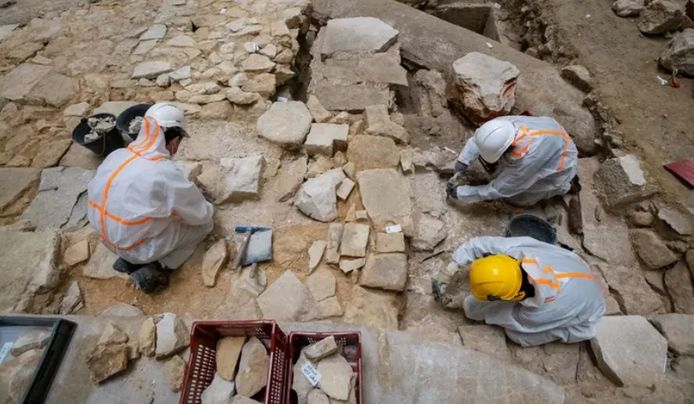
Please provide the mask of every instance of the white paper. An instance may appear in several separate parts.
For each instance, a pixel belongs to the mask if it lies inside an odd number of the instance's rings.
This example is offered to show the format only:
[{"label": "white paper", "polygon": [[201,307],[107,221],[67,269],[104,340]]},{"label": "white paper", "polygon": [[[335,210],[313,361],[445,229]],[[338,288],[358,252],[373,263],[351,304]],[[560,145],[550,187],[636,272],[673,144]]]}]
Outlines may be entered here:
[{"label": "white paper", "polygon": [[315,367],[311,363],[307,361],[301,368],[303,374],[314,387],[319,383],[320,379],[320,375]]},{"label": "white paper", "polygon": [[0,363],[3,363],[9,354],[14,344],[13,342],[6,342],[0,349]]},{"label": "white paper", "polygon": [[386,233],[398,233],[402,232],[402,228],[401,225],[397,224],[398,225],[391,225],[386,227],[385,230]]}]

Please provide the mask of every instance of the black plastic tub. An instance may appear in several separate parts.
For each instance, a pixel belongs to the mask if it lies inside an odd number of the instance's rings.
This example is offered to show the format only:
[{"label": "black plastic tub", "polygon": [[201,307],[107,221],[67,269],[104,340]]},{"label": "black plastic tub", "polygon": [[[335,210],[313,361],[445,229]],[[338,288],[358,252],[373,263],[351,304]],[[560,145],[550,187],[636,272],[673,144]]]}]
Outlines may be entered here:
[{"label": "black plastic tub", "polygon": [[[110,132],[109,132],[100,138],[92,142],[86,143],[84,138],[91,130],[87,122],[88,118],[82,118],[79,124],[74,129],[72,135],[73,141],[87,148],[97,155],[106,156],[115,150],[124,146],[124,142],[121,134],[116,125]],[[104,113],[100,113],[91,116],[91,117],[100,118],[112,117],[115,122],[116,118],[113,114]]]},{"label": "black plastic tub", "polygon": [[4,340],[9,339],[13,341],[13,334],[24,328],[43,328],[51,330],[51,335],[43,351],[40,361],[34,371],[31,382],[24,393],[21,403],[43,403],[47,396],[54,378],[59,368],[77,325],[70,321],[55,317],[15,316],[0,316],[0,339]]},{"label": "black plastic tub", "polygon": [[526,236],[551,244],[555,244],[557,240],[556,232],[552,225],[543,219],[537,216],[529,214],[520,214],[511,219],[507,227],[507,237],[521,237]]},{"label": "black plastic tub", "polygon": [[151,104],[138,104],[128,108],[119,115],[116,120],[116,126],[123,135],[127,136],[134,141],[138,134],[138,132],[132,133],[130,132],[129,127],[132,120],[138,117],[143,117],[148,109],[153,105]]}]

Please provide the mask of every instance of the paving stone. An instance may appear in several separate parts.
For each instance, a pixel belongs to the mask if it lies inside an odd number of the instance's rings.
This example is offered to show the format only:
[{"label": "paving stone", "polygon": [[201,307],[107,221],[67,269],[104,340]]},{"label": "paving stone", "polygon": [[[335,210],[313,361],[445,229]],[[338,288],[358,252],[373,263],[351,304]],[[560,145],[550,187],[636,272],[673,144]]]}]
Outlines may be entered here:
[{"label": "paving stone", "polygon": [[235,385],[238,394],[248,397],[252,397],[262,389],[267,384],[267,378],[269,362],[269,356],[265,347],[262,342],[255,337],[251,337],[244,345],[242,349],[239,364],[239,370],[235,379]]},{"label": "paving stone", "polygon": [[306,105],[310,112],[315,122],[322,123],[327,122],[332,116],[330,112],[326,110],[317,98],[313,95],[309,95]]},{"label": "paving stone", "polygon": [[228,381],[233,381],[236,375],[236,369],[237,363],[247,337],[224,337],[217,342],[216,357],[216,371],[219,376]]},{"label": "paving stone", "polygon": [[265,291],[258,297],[257,301],[259,306],[262,311],[264,318],[270,318],[279,321],[307,321],[312,318],[313,300],[309,290],[299,280],[291,271],[285,271],[279,278],[269,285]]},{"label": "paving stone", "polygon": [[230,403],[235,391],[235,383],[225,380],[216,373],[211,383],[203,392],[201,396],[201,404],[226,404]]},{"label": "paving stone", "polygon": [[625,310],[626,314],[636,314],[645,315],[657,312],[663,310],[663,303],[658,294],[651,289],[638,267],[629,267],[618,265],[598,265],[598,267],[603,274],[611,290],[614,291],[615,297],[621,308]]},{"label": "paving stone", "polygon": [[345,323],[362,324],[373,327],[381,328],[389,330],[394,330],[398,329],[398,308],[391,295],[384,292],[363,288],[356,285],[353,288],[353,297],[351,301],[346,304],[343,320]]},{"label": "paving stone", "polygon": [[595,337],[591,341],[591,346],[596,357],[598,366],[607,377],[620,386],[640,386],[649,387],[655,384],[664,376],[667,360],[667,340],[642,316],[605,316],[598,323]]},{"label": "paving stone", "polygon": [[391,121],[386,105],[374,105],[366,107],[365,111],[367,122],[367,133],[374,135],[390,137],[391,138],[398,143],[409,143],[409,134],[405,128]]},{"label": "paving stone", "polygon": [[649,317],[649,319],[658,330],[667,338],[669,348],[674,352],[681,355],[690,355],[694,356],[694,340],[691,335],[694,335],[694,315],[677,314],[673,313],[667,313]]},{"label": "paving stone", "polygon": [[478,52],[470,52],[453,63],[454,82],[456,91],[454,102],[459,109],[470,119],[474,122],[480,124],[494,117],[508,114],[515,103],[515,89],[520,71],[512,64]]},{"label": "paving stone", "polygon": [[634,155],[625,155],[625,156],[608,159],[602,163],[596,175],[596,182],[600,189],[608,207],[616,210],[628,204],[634,203],[648,198],[654,193],[653,189],[647,185],[645,177],[638,160]]},{"label": "paving stone", "polygon": [[166,25],[162,24],[154,24],[147,29],[141,36],[140,34],[139,40],[141,41],[164,38],[165,34],[166,36],[167,29]]},{"label": "paving stone", "polygon": [[502,360],[511,360],[511,353],[506,343],[506,339],[504,331],[502,327],[487,325],[462,325],[458,327],[458,332],[464,346],[477,351],[482,352]]},{"label": "paving stone", "polygon": [[323,222],[331,222],[337,218],[337,202],[335,192],[338,185],[345,177],[342,169],[334,169],[306,181],[300,188],[295,200],[295,204],[300,211],[313,219]]},{"label": "paving stone", "polygon": [[222,267],[226,264],[228,257],[228,251],[226,242],[224,239],[220,239],[211,246],[206,252],[202,261],[202,272],[203,283],[208,287],[214,287],[216,283],[217,274]]},{"label": "paving stone", "polygon": [[410,244],[413,249],[417,251],[430,251],[432,250],[447,237],[448,231],[444,222],[427,214],[419,214],[414,224],[415,231]]},{"label": "paving stone", "polygon": [[366,224],[352,223],[345,223],[340,245],[340,256],[361,257],[366,256],[366,249],[369,238],[370,226]]},{"label": "paving stone", "polygon": [[0,168],[0,213],[9,207],[22,197],[26,192],[37,184],[41,176],[41,171],[33,168]]},{"label": "paving stone", "polygon": [[95,383],[100,383],[127,369],[129,359],[128,354],[128,346],[125,344],[119,344],[115,345],[97,345],[93,351],[87,357],[87,365],[90,371],[90,378]]},{"label": "paving stone", "polygon": [[611,7],[615,14],[621,17],[632,17],[640,15],[644,8],[644,0],[616,0]]},{"label": "paving stone", "polygon": [[384,53],[378,53],[371,55],[359,55],[358,57],[346,59],[341,58],[327,59],[325,63],[327,67],[324,72],[325,77],[330,81],[353,84],[366,82],[369,83],[396,85],[407,87],[409,84],[407,78],[407,70],[401,66],[401,62],[399,53],[388,52]]},{"label": "paving stone", "polygon": [[170,63],[166,61],[146,61],[135,65],[131,78],[135,79],[144,78],[153,79],[161,74],[169,72],[173,69]]},{"label": "paving stone", "polygon": [[691,214],[687,215],[673,208],[667,207],[659,208],[657,215],[658,219],[664,223],[670,228],[680,235],[690,235],[694,233],[694,223],[693,225],[694,218]]},{"label": "paving stone", "polygon": [[376,236],[375,247],[375,251],[381,253],[405,252],[405,241],[403,233],[377,233]]},{"label": "paving stone", "polygon": [[651,35],[664,34],[670,31],[675,31],[681,26],[684,21],[684,14],[682,8],[677,2],[665,0],[652,0],[641,13],[641,17],[638,24],[638,28],[642,33]]},{"label": "paving stone", "polygon": [[358,182],[363,204],[367,211],[369,216],[377,227],[393,224],[400,224],[403,228],[406,235],[411,231],[412,223],[412,208],[410,200],[410,189],[408,180],[395,169],[373,169],[363,171],[358,174]]},{"label": "paving stone", "polygon": [[351,384],[350,385],[353,372],[351,367],[347,361],[343,356],[338,354],[330,356],[318,362],[317,370],[321,377],[319,383],[320,389],[333,399],[340,400],[348,400]]},{"label": "paving stone", "polygon": [[164,313],[159,315],[156,324],[156,348],[155,355],[157,359],[168,357],[179,352],[188,346],[189,340],[188,329],[182,320],[173,313]]},{"label": "paving stone", "polygon": [[684,261],[679,261],[674,267],[665,271],[664,282],[674,307],[674,311],[680,313],[694,314],[694,289],[691,276]]},{"label": "paving stone", "polygon": [[653,231],[644,229],[635,229],[630,231],[630,235],[633,243],[634,249],[644,263],[651,269],[659,269],[674,263],[678,258]]},{"label": "paving stone", "polygon": [[592,90],[592,78],[590,73],[584,66],[580,65],[571,65],[565,67],[561,69],[561,77],[566,80],[577,88],[587,93]]},{"label": "paving stone", "polygon": [[336,291],[336,281],[334,275],[328,269],[320,269],[306,279],[306,285],[310,291],[315,301],[319,302],[335,295]]},{"label": "paving stone", "polygon": [[367,106],[381,104],[388,105],[391,101],[391,95],[389,90],[384,85],[378,86],[372,86],[364,84],[359,84],[345,85],[325,83],[319,83],[315,87],[312,93],[320,102],[325,108],[331,111],[363,111]]},{"label": "paving stone", "polygon": [[366,135],[353,136],[349,143],[347,151],[347,157],[350,162],[354,163],[358,170],[378,168],[392,168],[397,167],[400,161],[400,151],[392,139],[380,136]]},{"label": "paving stone", "polygon": [[0,243],[3,253],[3,258],[0,262],[0,270],[3,275],[0,285],[0,312],[19,312],[25,306],[29,304],[37,290],[50,290],[58,285],[59,277],[56,260],[58,251],[60,238],[53,230],[30,232],[26,232],[7,230],[0,230]]},{"label": "paving stone", "polygon": [[130,277],[126,274],[113,270],[112,266],[118,256],[109,250],[103,243],[99,242],[96,247],[89,260],[83,269],[83,276],[95,279],[110,279],[116,277],[127,280]]},{"label": "paving stone", "polygon": [[659,59],[660,65],[670,72],[676,69],[681,73],[692,76],[694,73],[694,29],[688,28],[681,32],[675,33],[666,50],[661,55]]},{"label": "paving stone", "polygon": [[27,63],[23,63],[16,67],[11,71],[0,78],[0,98],[5,98],[11,101],[16,101],[24,99],[37,84],[52,71],[52,67]]},{"label": "paving stone", "polygon": [[397,253],[389,253],[385,254],[371,254],[367,257],[366,264],[359,279],[359,284],[363,286],[388,290],[399,291],[404,291],[407,281],[407,274],[408,270],[407,257],[405,254]]},{"label": "paving stone", "polygon": [[385,50],[397,41],[398,31],[382,21],[376,18],[370,17],[357,17],[355,18],[338,18],[329,20],[326,29],[321,51],[323,55],[331,55],[337,52],[380,52]]},{"label": "paving stone", "polygon": [[308,251],[309,258],[309,262],[308,269],[309,274],[313,272],[317,267],[319,265],[327,246],[327,242],[323,240],[314,241]]},{"label": "paving stone", "polygon": [[355,185],[354,181],[348,178],[344,178],[341,182],[337,188],[336,193],[337,197],[341,200],[347,200]]},{"label": "paving stone", "polygon": [[222,176],[221,183],[220,203],[229,202],[238,202],[249,199],[259,199],[261,182],[265,161],[262,155],[258,155],[241,158],[225,158],[221,159],[220,164],[224,171]]},{"label": "paving stone", "polygon": [[277,102],[273,103],[269,110],[259,117],[257,123],[257,128],[260,136],[270,141],[296,147],[304,143],[305,138],[311,126],[312,117],[309,111],[302,102],[292,101],[287,102]]},{"label": "paving stone", "polygon": [[156,345],[156,325],[152,317],[147,317],[143,322],[138,333],[138,342],[139,350],[141,354],[150,357],[155,355]]},{"label": "paving stone", "polygon": [[340,259],[340,248],[343,231],[343,224],[339,223],[330,223],[328,228],[327,243],[325,254],[325,259],[326,263],[331,264],[337,264]]},{"label": "paving stone", "polygon": [[331,158],[335,149],[346,149],[347,143],[347,138],[349,130],[349,125],[345,124],[317,123],[312,124],[304,146],[309,155],[323,154]]}]

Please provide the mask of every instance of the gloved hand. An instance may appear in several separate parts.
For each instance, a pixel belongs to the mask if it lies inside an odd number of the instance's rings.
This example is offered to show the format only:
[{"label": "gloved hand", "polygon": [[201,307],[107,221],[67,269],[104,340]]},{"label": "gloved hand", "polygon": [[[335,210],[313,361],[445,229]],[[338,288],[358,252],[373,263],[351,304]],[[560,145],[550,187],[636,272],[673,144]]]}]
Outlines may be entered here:
[{"label": "gloved hand", "polygon": [[457,174],[462,174],[467,170],[468,166],[468,165],[459,161],[456,161],[454,168],[454,170],[456,173]]},{"label": "gloved hand", "polygon": [[452,199],[457,200],[457,191],[458,185],[456,180],[455,182],[455,177],[453,178],[447,182],[446,189],[447,196]]},{"label": "gloved hand", "polygon": [[464,291],[461,289],[461,285],[467,277],[466,271],[462,271],[460,267],[455,262],[451,262],[447,267],[436,272],[432,277],[432,291],[435,301],[439,302],[444,307],[450,309],[457,309],[462,308],[462,303],[465,296]]},{"label": "gloved hand", "polygon": [[210,192],[206,190],[201,190],[201,192],[205,200],[210,203],[214,203],[214,198]]}]

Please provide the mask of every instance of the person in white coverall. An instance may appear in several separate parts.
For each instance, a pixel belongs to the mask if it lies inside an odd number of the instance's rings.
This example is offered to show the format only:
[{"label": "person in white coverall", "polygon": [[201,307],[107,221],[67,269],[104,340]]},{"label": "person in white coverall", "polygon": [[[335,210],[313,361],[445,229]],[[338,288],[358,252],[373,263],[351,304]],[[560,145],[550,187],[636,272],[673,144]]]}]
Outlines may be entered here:
[{"label": "person in white coverall", "polygon": [[196,246],[213,230],[213,206],[205,200],[200,190],[188,180],[171,159],[176,152],[185,132],[183,128],[183,112],[171,104],[157,103],[147,110],[138,137],[126,148],[119,149],[111,153],[98,168],[95,177],[88,183],[88,215],[90,222],[106,246],[120,257],[113,265],[115,270],[131,274],[131,278],[140,289],[148,293],[168,284],[169,270],[178,268],[191,256]]},{"label": "person in white coverall", "polygon": [[[595,334],[597,322],[605,312],[605,305],[599,285],[599,278],[581,258],[568,250],[527,237],[480,237],[472,239],[458,247],[453,254],[453,259],[458,266],[463,267],[470,265],[469,278],[472,293],[462,300],[463,312],[470,319],[504,327],[507,337],[522,346],[535,346],[555,341],[570,343],[591,339]],[[434,275],[432,285],[436,299],[446,306],[454,298],[450,296],[459,291],[447,290],[452,279],[461,269],[455,266]]]},{"label": "person in white coverall", "polygon": [[530,206],[541,200],[565,194],[570,190],[577,173],[577,150],[573,141],[559,123],[548,117],[514,116],[506,116],[493,119],[483,124],[467,142],[461,152],[456,163],[456,178],[465,172],[469,166],[478,158],[494,178],[490,183],[480,186],[458,185],[455,180],[449,182],[447,189],[448,196],[454,200],[470,203],[487,200],[502,199],[516,206]]}]

